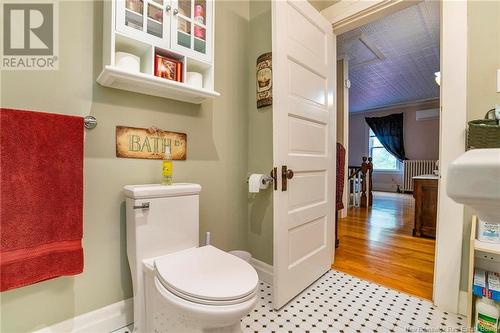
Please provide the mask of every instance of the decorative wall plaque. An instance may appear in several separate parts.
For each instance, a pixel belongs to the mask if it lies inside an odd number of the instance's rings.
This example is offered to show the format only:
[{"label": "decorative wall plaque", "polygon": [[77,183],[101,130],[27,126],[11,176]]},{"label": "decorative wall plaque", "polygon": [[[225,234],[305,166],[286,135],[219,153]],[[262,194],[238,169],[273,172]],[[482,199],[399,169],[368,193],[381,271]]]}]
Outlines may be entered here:
[{"label": "decorative wall plaque", "polygon": [[187,134],[161,130],[154,127],[148,129],[120,126],[116,126],[116,156],[124,158],[153,159],[162,159],[165,151],[165,146],[170,146],[173,160],[185,160],[187,147]]},{"label": "decorative wall plaque", "polygon": [[257,90],[256,94],[257,100],[257,108],[272,105],[272,53],[268,52],[258,57],[257,62],[256,68],[257,76]]}]

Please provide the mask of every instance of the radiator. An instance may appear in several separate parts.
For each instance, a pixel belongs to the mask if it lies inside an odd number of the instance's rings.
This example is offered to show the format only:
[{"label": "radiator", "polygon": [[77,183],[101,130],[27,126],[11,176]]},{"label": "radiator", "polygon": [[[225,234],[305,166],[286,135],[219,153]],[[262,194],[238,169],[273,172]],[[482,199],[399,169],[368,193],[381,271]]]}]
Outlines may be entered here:
[{"label": "radiator", "polygon": [[403,164],[404,172],[403,186],[402,190],[412,192],[413,190],[413,177],[416,176],[428,174],[432,174],[436,167],[436,160],[405,160]]}]

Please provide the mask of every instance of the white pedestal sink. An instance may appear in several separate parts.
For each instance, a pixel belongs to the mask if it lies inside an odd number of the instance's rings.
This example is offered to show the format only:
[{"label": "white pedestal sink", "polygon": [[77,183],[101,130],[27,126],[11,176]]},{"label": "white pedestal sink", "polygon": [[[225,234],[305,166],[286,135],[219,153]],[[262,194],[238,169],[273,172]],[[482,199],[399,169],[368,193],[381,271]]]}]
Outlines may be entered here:
[{"label": "white pedestal sink", "polygon": [[446,186],[448,196],[457,202],[468,206],[476,210],[477,215],[480,221],[490,223],[496,223],[500,224],[500,149],[474,149],[466,152],[450,164]]}]

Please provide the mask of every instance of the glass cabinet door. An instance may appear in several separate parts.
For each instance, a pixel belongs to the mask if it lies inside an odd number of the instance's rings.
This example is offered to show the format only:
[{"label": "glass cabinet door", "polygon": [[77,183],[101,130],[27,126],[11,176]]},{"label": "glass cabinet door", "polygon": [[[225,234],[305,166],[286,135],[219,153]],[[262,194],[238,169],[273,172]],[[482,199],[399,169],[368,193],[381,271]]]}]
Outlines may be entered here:
[{"label": "glass cabinet door", "polygon": [[127,35],[152,44],[164,47],[169,47],[169,17],[168,12],[170,9],[169,0],[116,0],[116,30]]},{"label": "glass cabinet door", "polygon": [[172,37],[172,48],[199,60],[211,61],[212,25],[212,0],[173,0]]}]

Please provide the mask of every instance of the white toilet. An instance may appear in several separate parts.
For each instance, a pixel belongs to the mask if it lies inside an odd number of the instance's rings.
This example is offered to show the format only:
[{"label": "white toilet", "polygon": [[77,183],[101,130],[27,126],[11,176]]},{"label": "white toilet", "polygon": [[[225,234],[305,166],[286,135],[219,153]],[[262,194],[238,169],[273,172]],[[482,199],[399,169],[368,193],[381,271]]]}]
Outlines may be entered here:
[{"label": "white toilet", "polygon": [[256,304],[257,298],[258,277],[254,268],[244,260],[209,245],[199,248],[199,194],[202,186],[195,184],[175,184],[171,186],[153,185],[135,185],[125,186],[127,231],[127,253],[133,281],[134,303],[134,331],[139,333],[162,332],[241,332],[240,319],[249,313]]}]

